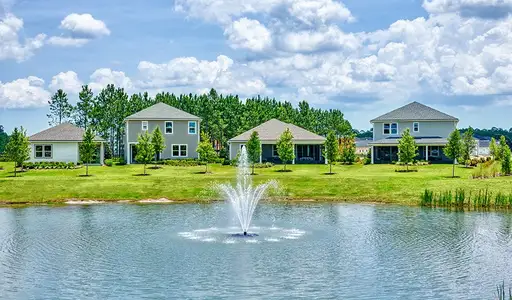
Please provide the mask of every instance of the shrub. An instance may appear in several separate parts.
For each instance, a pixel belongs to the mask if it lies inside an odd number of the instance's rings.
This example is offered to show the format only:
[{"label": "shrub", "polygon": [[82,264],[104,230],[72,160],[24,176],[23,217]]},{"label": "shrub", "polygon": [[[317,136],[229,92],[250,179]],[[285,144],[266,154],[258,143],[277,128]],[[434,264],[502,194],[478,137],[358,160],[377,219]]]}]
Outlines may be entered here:
[{"label": "shrub", "polygon": [[117,165],[126,165],[127,163],[125,159],[121,157],[117,163]]},{"label": "shrub", "polygon": [[23,169],[73,169],[75,168],[75,164],[71,162],[68,163],[64,162],[34,162],[36,163],[28,162],[24,162],[22,166]]},{"label": "shrub", "polygon": [[270,168],[274,166],[274,164],[269,162],[265,162],[267,163],[257,163],[253,166],[256,168]]},{"label": "shrub", "polygon": [[104,159],[104,164],[109,167],[112,167],[113,165],[113,160],[111,159],[106,159],[105,161]]},{"label": "shrub", "polygon": [[222,165],[231,165],[231,163],[232,161],[228,159],[224,159],[222,163]]},{"label": "shrub", "polygon": [[165,160],[163,161],[164,165],[173,166],[187,167],[191,166],[195,166],[204,165],[205,163],[198,160],[192,159],[172,159],[168,160]]}]

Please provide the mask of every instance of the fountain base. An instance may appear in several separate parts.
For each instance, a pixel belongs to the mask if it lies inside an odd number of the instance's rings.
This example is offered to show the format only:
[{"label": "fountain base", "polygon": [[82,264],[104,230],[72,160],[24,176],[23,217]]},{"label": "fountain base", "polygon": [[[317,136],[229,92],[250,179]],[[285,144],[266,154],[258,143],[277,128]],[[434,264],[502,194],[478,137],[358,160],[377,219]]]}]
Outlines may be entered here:
[{"label": "fountain base", "polygon": [[229,235],[232,237],[246,238],[255,237],[259,236],[259,235],[255,233],[251,233],[245,232],[243,233],[237,233]]}]

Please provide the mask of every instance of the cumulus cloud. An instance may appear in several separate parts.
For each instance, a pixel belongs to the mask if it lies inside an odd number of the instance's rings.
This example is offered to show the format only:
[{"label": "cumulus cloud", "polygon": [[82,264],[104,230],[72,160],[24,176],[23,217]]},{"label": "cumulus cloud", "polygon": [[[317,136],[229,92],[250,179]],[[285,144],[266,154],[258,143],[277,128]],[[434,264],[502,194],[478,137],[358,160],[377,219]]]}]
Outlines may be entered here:
[{"label": "cumulus cloud", "polygon": [[237,49],[248,49],[258,53],[269,48],[272,43],[272,37],[270,31],[258,21],[245,18],[235,21],[226,29],[224,33],[227,37],[232,48]]},{"label": "cumulus cloud", "polygon": [[49,85],[49,89],[54,92],[61,88],[64,91],[69,94],[78,94],[81,90],[82,85],[83,85],[82,81],[78,78],[78,74],[73,71],[69,71],[65,72],[62,72],[52,77],[52,81]]},{"label": "cumulus cloud", "polygon": [[80,47],[86,44],[90,41],[89,39],[79,38],[65,37],[57,36],[53,36],[48,39],[47,43],[51,44],[52,45],[66,47],[72,47],[70,46],[76,47]]},{"label": "cumulus cloud", "polygon": [[110,35],[110,31],[104,22],[96,19],[90,14],[80,14],[72,13],[63,19],[59,27],[65,31],[64,35],[49,37],[48,43],[55,46],[68,47],[80,47],[97,38]]},{"label": "cumulus cloud", "polygon": [[327,27],[323,27],[313,30],[306,30],[302,31],[285,33],[280,39],[280,49],[289,52],[312,52],[328,50],[337,50],[356,51],[361,45],[360,39],[353,34],[347,34],[343,32],[336,26],[329,26]]},{"label": "cumulus cloud", "polygon": [[32,38],[27,38],[20,42],[19,32],[23,29],[23,20],[12,14],[8,14],[0,19],[0,60],[13,59],[19,62],[23,61],[31,57],[35,51],[43,46],[46,35],[42,34],[39,34]]},{"label": "cumulus cloud", "polygon": [[0,108],[25,108],[46,106],[51,94],[44,88],[44,80],[34,76],[29,76],[29,77],[4,83],[0,82]]},{"label": "cumulus cloud", "polygon": [[120,71],[114,71],[108,68],[100,68],[93,72],[93,73],[90,77],[90,81],[89,86],[93,92],[97,92],[108,85],[108,84],[112,84],[118,87],[124,88],[125,90],[130,91],[133,87],[132,81],[124,72]]},{"label": "cumulus cloud", "polygon": [[426,11],[433,14],[450,13],[458,13],[464,17],[476,17],[488,19],[497,19],[507,17],[512,11],[512,0],[424,0],[423,5]]}]

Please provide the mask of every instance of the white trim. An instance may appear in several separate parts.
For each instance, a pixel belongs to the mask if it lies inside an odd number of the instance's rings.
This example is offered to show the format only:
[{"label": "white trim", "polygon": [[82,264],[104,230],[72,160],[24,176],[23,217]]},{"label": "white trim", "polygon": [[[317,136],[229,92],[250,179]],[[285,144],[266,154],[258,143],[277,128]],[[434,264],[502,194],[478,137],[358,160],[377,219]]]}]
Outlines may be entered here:
[{"label": "white trim", "polygon": [[425,150],[426,156],[425,154],[426,158],[426,160],[427,162],[429,158],[428,151],[428,145],[425,145]]},{"label": "white trim", "polygon": [[231,142],[228,142],[228,146],[229,156],[229,160],[232,160],[231,146]]},{"label": "white trim", "polygon": [[[382,123],[382,134],[385,135],[397,135],[399,134],[399,130],[398,123],[396,122],[384,122],[386,123]],[[384,131],[385,129],[385,125],[388,124],[389,126],[389,133],[385,133]],[[393,133],[392,130],[392,125],[395,124],[396,124],[396,133]]]},{"label": "white trim", "polygon": [[[149,129],[149,122],[147,121],[141,121],[141,130],[144,131],[148,131]],[[144,129],[144,124],[146,125],[146,129]]]},{"label": "white trim", "polygon": [[[38,142],[37,144],[33,144],[33,155],[34,159],[40,159],[44,160],[45,159],[52,160],[53,158],[53,144],[43,143],[39,144]],[[50,146],[51,148],[50,152],[51,154],[50,158],[45,156],[46,149],[45,151],[45,146]],[[40,150],[42,156],[37,158],[36,153],[39,152],[35,150],[37,146],[41,146],[42,147],[41,152]]]},{"label": "white trim", "polygon": [[374,164],[374,154],[375,156],[374,150],[374,146],[371,146],[371,164]]},{"label": "white trim", "polygon": [[[419,124],[421,123],[417,122],[413,122],[413,126],[412,126],[413,128],[412,129],[413,133],[419,133],[420,131],[420,126]],[[416,132],[415,128],[415,124],[417,124],[417,129],[418,129]]]},{"label": "white trim", "polygon": [[[173,121],[164,121],[164,134],[168,135],[172,135],[174,131],[174,123]],[[167,133],[167,123],[169,123],[170,122],[172,124],[171,126],[171,130],[172,132],[171,133]]]},{"label": "white trim", "polygon": [[[188,121],[187,125],[188,125],[187,127],[187,131],[189,135],[193,135],[197,134],[198,130],[198,121]],[[190,126],[191,123],[194,123],[195,124],[194,129],[195,127],[195,133],[191,133],[190,130],[191,127]]]},{"label": "white trim", "polygon": [[132,154],[130,150],[131,150],[131,145],[138,144],[138,142],[127,142],[127,146],[128,152],[127,158],[126,160],[127,164],[132,164],[131,158],[131,154]]},{"label": "white trim", "polygon": [[[177,158],[184,157],[188,157],[188,144],[171,144],[171,157],[179,157]],[[175,156],[174,153],[174,146],[178,146],[178,156]],[[185,146],[185,156],[182,156],[181,153],[181,147],[184,146]]]},{"label": "white trim", "polygon": [[126,154],[125,159],[128,165],[129,163],[129,156],[130,152],[129,145],[129,122],[127,119],[126,124],[126,143],[125,148],[126,146],[125,152]]}]

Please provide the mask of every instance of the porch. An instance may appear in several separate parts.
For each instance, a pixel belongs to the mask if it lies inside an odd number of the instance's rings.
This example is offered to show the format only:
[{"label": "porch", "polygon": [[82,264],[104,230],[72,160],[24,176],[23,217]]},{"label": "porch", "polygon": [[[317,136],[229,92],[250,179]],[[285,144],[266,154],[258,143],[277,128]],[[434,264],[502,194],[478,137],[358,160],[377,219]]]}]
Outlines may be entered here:
[{"label": "porch", "polygon": [[[418,154],[415,159],[416,160],[428,161],[434,163],[451,163],[450,159],[444,155],[444,151],[443,150],[444,146],[440,145],[422,145],[418,147]],[[398,145],[387,146],[375,145],[372,148],[372,164],[387,164],[394,163],[399,161],[398,154]]]},{"label": "porch", "polygon": [[[322,154],[322,144],[294,144],[295,159],[290,163],[295,164],[325,164],[325,159]],[[262,150],[260,160],[261,163],[270,162],[276,164],[281,164],[282,162],[279,158],[276,144],[261,144]]]}]

